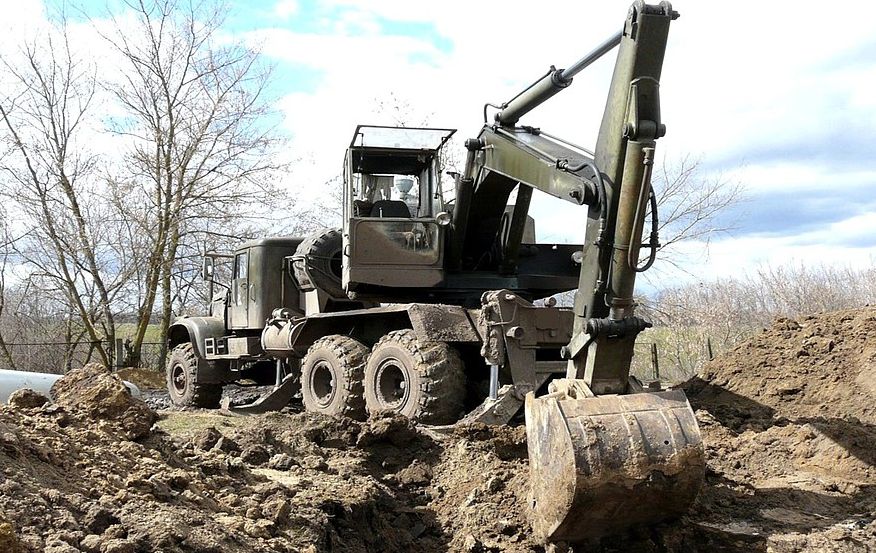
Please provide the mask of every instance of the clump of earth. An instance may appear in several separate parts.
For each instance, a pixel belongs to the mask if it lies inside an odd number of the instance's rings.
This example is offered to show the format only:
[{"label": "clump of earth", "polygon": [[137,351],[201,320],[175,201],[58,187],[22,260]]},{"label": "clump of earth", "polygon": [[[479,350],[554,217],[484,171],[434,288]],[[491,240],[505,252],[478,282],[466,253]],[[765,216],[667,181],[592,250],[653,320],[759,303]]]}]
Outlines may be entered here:
[{"label": "clump of earth", "polygon": [[402,417],[384,416],[361,422],[302,413],[276,413],[245,417],[226,416],[214,411],[156,411],[130,394],[117,377],[96,364],[72,371],[60,380],[50,399],[33,392],[18,392],[0,411],[0,551],[114,553],[148,551],[260,552],[495,551],[876,551],[876,311],[871,308],[781,321],[705,367],[697,377],[684,385],[703,433],[707,460],[706,483],[690,513],[682,519],[583,544],[546,546],[533,539],[525,512],[528,475],[525,430],[521,427],[464,426],[442,433],[416,426]]}]

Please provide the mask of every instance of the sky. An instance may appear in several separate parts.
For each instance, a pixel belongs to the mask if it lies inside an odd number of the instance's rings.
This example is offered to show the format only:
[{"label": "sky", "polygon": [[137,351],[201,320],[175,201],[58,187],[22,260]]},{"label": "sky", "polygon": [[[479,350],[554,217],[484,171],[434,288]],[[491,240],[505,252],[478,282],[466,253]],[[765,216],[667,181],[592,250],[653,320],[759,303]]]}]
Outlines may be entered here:
[{"label": "sky", "polygon": [[[876,259],[876,24],[867,3],[840,0],[806,9],[802,4],[740,0],[736,2],[675,2],[681,17],[672,24],[661,83],[662,116],[668,134],[658,142],[658,158],[671,163],[686,157],[700,160],[701,176],[744,185],[747,199],[723,214],[717,225],[733,230],[713,237],[709,244],[686,243],[683,272],[669,278],[700,280],[751,272],[764,264],[813,264],[872,265]],[[325,182],[339,173],[344,150],[357,124],[393,124],[396,112],[385,105],[398,104],[406,121],[458,129],[459,143],[480,131],[484,102],[504,102],[545,72],[549,65],[568,66],[622,26],[630,2],[616,0],[516,2],[301,0],[257,1],[231,0],[225,30],[229,39],[242,40],[261,51],[275,67],[270,93],[275,98],[280,128],[290,136],[290,152],[297,161],[285,184],[308,202],[325,192]],[[614,59],[611,53],[575,78],[575,84],[521,120],[588,147],[595,142]],[[534,210],[539,237],[547,241],[582,241],[585,213],[561,202],[538,203]],[[0,0],[5,19],[0,25],[7,44],[23,24],[45,17],[40,2]],[[107,0],[73,3],[98,17]]]}]

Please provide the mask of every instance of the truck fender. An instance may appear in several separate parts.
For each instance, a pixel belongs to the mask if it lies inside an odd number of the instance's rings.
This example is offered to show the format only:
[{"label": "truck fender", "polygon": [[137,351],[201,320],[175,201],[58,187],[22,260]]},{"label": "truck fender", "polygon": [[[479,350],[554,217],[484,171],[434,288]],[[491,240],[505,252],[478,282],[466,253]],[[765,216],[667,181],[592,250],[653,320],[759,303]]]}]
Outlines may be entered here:
[{"label": "truck fender", "polygon": [[198,380],[203,383],[223,383],[236,380],[227,362],[208,361],[205,357],[205,339],[211,337],[220,337],[225,335],[225,325],[223,319],[212,317],[182,317],[174,322],[168,329],[168,348],[172,349],[182,343],[191,342],[198,357]]},{"label": "truck fender", "polygon": [[199,357],[203,359],[206,355],[205,348],[205,339],[211,337],[217,338],[225,335],[225,327],[223,319],[212,317],[183,317],[176,320],[168,329],[168,345],[170,350],[177,345],[189,341],[193,343],[195,350]]}]

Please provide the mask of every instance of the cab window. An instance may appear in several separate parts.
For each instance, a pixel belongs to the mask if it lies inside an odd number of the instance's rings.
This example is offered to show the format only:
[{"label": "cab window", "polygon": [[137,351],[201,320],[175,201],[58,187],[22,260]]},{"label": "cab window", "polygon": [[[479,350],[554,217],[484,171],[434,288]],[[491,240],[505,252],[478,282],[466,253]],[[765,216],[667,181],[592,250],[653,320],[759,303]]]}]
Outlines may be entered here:
[{"label": "cab window", "polygon": [[236,255],[234,265],[234,275],[233,277],[235,280],[240,279],[247,279],[248,257],[248,253],[244,252]]}]

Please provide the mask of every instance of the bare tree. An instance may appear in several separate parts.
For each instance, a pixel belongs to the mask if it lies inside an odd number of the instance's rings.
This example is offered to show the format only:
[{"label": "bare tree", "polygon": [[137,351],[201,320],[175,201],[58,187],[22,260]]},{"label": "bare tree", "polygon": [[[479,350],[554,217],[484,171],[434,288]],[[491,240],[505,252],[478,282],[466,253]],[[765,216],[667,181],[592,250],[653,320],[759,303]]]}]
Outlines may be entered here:
[{"label": "bare tree", "polygon": [[130,238],[142,248],[137,318],[132,350],[137,357],[160,293],[162,309],[159,319],[162,343],[173,314],[174,278],[184,251],[207,237],[237,238],[241,231],[241,221],[254,219],[280,198],[274,182],[285,166],[278,162],[277,152],[281,142],[275,130],[266,124],[272,111],[265,94],[270,72],[259,64],[259,53],[238,43],[221,42],[217,37],[225,7],[211,2],[164,0],[141,0],[125,2],[136,17],[136,28],[130,28],[123,19],[114,19],[114,29],[103,36],[124,61],[123,76],[109,88],[127,114],[116,121],[115,131],[131,145],[126,154],[125,174],[113,179],[127,182],[126,194],[115,197],[115,204],[130,221]]},{"label": "bare tree", "polygon": [[[745,189],[742,183],[731,181],[720,175],[703,174],[701,160],[686,156],[674,161],[664,161],[659,169],[655,171],[652,179],[657,201],[660,241],[660,261],[678,268],[682,259],[677,247],[680,243],[698,241],[706,248],[713,237],[732,230],[732,226],[721,219],[730,209],[744,201]],[[647,225],[645,240],[647,242]]]},{"label": "bare tree", "polygon": [[[700,242],[702,253],[706,254],[709,243],[715,236],[732,231],[732,226],[722,221],[721,217],[745,200],[745,188],[743,184],[727,180],[720,175],[703,175],[701,161],[686,156],[674,162],[665,160],[659,169],[652,176],[652,184],[658,208],[658,229],[660,244],[653,272],[644,273],[643,278],[657,285],[668,274],[663,268],[667,265],[677,270],[687,271],[684,267],[685,256],[680,252],[679,245],[692,242]],[[574,290],[558,295],[558,301],[563,305],[571,305],[574,299]],[[642,241],[647,244],[652,214],[648,208]],[[649,255],[650,251],[644,247],[640,254],[643,258]],[[649,306],[648,298],[639,298],[639,303]]]},{"label": "bare tree", "polygon": [[[0,207],[0,318],[1,320],[7,305],[7,281],[8,263],[11,251],[11,248],[15,241],[10,235],[6,215],[6,210]],[[16,364],[11,352],[7,346],[6,329],[0,324],[0,354],[9,368],[15,368]]]},{"label": "bare tree", "polygon": [[30,226],[29,239],[16,250],[43,278],[51,280],[73,309],[93,348],[105,364],[110,364],[110,351],[103,343],[113,341],[116,332],[111,301],[121,279],[114,282],[107,281],[101,257],[101,232],[94,227],[95,216],[100,210],[92,179],[95,159],[84,146],[82,137],[96,89],[95,66],[83,62],[73,54],[68,39],[66,21],[62,18],[48,32],[23,46],[19,63],[4,59],[3,64],[14,81],[14,91],[0,100],[0,117],[10,153],[0,161],[0,168],[5,176],[2,193],[13,202],[14,208]]}]

